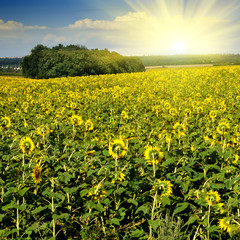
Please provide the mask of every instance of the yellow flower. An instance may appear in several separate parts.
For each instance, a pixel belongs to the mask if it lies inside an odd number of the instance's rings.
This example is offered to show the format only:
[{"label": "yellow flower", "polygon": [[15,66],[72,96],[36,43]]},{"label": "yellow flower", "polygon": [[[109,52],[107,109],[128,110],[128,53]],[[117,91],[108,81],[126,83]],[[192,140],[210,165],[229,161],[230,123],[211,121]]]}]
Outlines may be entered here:
[{"label": "yellow flower", "polygon": [[173,128],[178,135],[178,137],[185,136],[185,134],[186,128],[184,124],[181,124],[178,122],[174,124]]},{"label": "yellow flower", "polygon": [[34,168],[32,176],[34,180],[34,182],[38,184],[39,182],[40,184],[41,178],[41,168],[37,163]]},{"label": "yellow flower", "polygon": [[172,108],[171,107],[170,103],[166,101],[164,104],[164,108],[168,110],[168,109]]},{"label": "yellow flower", "polygon": [[203,107],[199,106],[198,108],[197,106],[197,113],[199,114],[203,112]]},{"label": "yellow flower", "polygon": [[71,101],[70,106],[71,109],[75,109],[77,106],[77,104],[73,102],[72,103]]},{"label": "yellow flower", "polygon": [[235,158],[233,162],[232,160],[232,163],[237,164],[239,160],[239,155],[235,154],[234,157]]},{"label": "yellow flower", "polygon": [[230,127],[228,123],[223,121],[224,122],[221,122],[218,124],[217,131],[219,134],[224,135],[228,132],[227,131]]},{"label": "yellow flower", "polygon": [[80,126],[83,122],[82,117],[81,117],[77,115],[73,115],[70,119],[72,124],[75,126]]},{"label": "yellow flower", "polygon": [[89,191],[87,196],[90,197],[95,200],[100,199],[106,196],[106,192],[103,188],[102,190],[102,185],[100,184],[96,185],[94,185],[92,189]]},{"label": "yellow flower", "polygon": [[187,109],[184,110],[184,115],[188,117],[192,116],[191,115],[191,110],[187,108]]},{"label": "yellow flower", "polygon": [[230,219],[224,218],[220,219],[219,218],[218,224],[221,230],[222,229],[224,231],[228,231],[226,232],[230,233],[232,228],[229,220]]},{"label": "yellow flower", "polygon": [[216,204],[220,202],[221,198],[218,192],[216,191],[209,190],[211,191],[207,192],[206,196],[205,197],[206,202],[211,206],[211,205]]},{"label": "yellow flower", "polygon": [[164,196],[169,197],[172,193],[172,189],[173,185],[170,181],[166,180],[163,180],[163,181],[159,179],[158,178],[156,183],[152,188],[153,191],[157,191],[159,194],[160,198]]},{"label": "yellow flower", "polygon": [[0,125],[0,129],[3,128],[9,128],[11,124],[11,121],[9,117],[2,117],[1,120]]},{"label": "yellow flower", "polygon": [[122,111],[121,116],[124,120],[128,120],[129,116],[128,118],[128,114],[124,111]]},{"label": "yellow flower", "polygon": [[28,154],[32,154],[30,153],[34,150],[35,146],[33,142],[30,137],[25,137],[21,139],[20,144],[20,149],[23,151],[21,152]]},{"label": "yellow flower", "polygon": [[148,146],[144,153],[145,160],[146,159],[149,164],[157,164],[162,160],[164,153],[160,151],[161,150],[157,147]]},{"label": "yellow flower", "polygon": [[120,181],[121,182],[124,180],[126,175],[120,171],[119,176],[119,178],[118,178]]},{"label": "yellow flower", "polygon": [[41,126],[37,128],[37,134],[41,136],[45,136],[51,132],[50,128],[46,127],[48,126],[41,125]]},{"label": "yellow flower", "polygon": [[170,114],[173,116],[176,116],[178,113],[176,108],[170,108],[169,113]]},{"label": "yellow flower", "polygon": [[89,131],[93,130],[94,128],[94,127],[92,122],[89,118],[85,123],[86,130]]},{"label": "yellow flower", "polygon": [[114,158],[118,158],[116,159],[123,158],[126,154],[128,149],[125,144],[123,140],[119,139],[117,139],[110,142],[109,147],[109,154]]},{"label": "yellow flower", "polygon": [[209,115],[212,119],[213,121],[217,116],[217,112],[215,111],[210,111]]}]

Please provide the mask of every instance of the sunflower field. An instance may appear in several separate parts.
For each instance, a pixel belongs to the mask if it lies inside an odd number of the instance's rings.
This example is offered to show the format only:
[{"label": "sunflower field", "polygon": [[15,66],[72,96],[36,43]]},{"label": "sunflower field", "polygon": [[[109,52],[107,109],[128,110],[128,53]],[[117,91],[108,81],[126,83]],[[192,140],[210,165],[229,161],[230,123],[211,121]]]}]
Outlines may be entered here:
[{"label": "sunflower field", "polygon": [[240,162],[240,67],[236,66],[221,67],[168,69],[138,73],[49,79],[45,80],[4,77],[0,78],[0,239],[169,239],[239,239],[240,231],[240,174],[239,170]]}]

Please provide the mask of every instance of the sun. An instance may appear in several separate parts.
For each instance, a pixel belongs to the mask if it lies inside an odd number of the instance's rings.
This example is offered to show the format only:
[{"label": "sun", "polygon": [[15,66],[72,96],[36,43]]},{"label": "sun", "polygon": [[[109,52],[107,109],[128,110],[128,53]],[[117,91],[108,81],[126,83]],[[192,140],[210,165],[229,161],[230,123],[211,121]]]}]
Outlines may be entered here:
[{"label": "sun", "polygon": [[184,53],[186,49],[186,45],[181,41],[177,41],[173,42],[172,46],[172,50],[174,54],[182,54]]}]

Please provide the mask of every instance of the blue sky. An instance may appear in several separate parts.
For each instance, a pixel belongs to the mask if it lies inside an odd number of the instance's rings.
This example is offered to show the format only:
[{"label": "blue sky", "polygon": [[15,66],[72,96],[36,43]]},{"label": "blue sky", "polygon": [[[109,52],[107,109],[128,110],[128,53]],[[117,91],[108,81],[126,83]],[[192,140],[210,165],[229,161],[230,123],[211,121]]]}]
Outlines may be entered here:
[{"label": "blue sky", "polygon": [[32,48],[38,44],[42,44],[50,47],[61,43],[65,45],[70,44],[76,44],[85,45],[89,48],[107,48],[112,51],[116,51],[125,55],[173,54],[181,53],[190,54],[221,53],[240,53],[240,15],[238,14],[240,9],[240,0],[128,0],[16,0],[1,0],[0,5],[0,57],[26,56]]}]

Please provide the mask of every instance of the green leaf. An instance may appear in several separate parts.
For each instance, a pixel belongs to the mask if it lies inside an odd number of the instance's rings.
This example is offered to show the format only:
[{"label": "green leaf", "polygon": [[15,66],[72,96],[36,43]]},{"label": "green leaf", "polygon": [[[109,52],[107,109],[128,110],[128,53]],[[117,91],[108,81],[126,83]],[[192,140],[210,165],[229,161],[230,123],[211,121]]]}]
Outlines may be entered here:
[{"label": "green leaf", "polygon": [[127,200],[128,203],[131,203],[135,205],[136,206],[138,206],[138,202],[135,200],[130,198],[130,199]]},{"label": "green leaf", "polygon": [[71,194],[77,192],[77,191],[79,188],[79,186],[75,187],[73,187],[71,188],[65,187],[64,190],[66,193]]},{"label": "green leaf", "polygon": [[131,238],[138,238],[144,235],[145,234],[142,228],[141,230],[137,229],[135,230],[131,233]]},{"label": "green leaf", "polygon": [[107,198],[102,201],[102,202],[104,205],[109,206],[111,203],[111,201]]},{"label": "green leaf", "polygon": [[157,220],[148,220],[149,225],[155,230],[159,227],[160,223],[159,225],[159,219],[155,219]]},{"label": "green leaf", "polygon": [[29,227],[28,227],[26,231],[34,231],[36,233],[38,231],[38,227],[36,223],[33,224]]},{"label": "green leaf", "polygon": [[15,208],[17,208],[17,206],[12,200],[12,202],[2,207],[2,210],[5,211],[8,209]]},{"label": "green leaf", "polygon": [[120,223],[119,219],[115,218],[112,218],[110,222],[112,224],[116,225],[120,225]]},{"label": "green leaf", "polygon": [[4,214],[0,214],[0,221],[1,223],[5,215]]},{"label": "green leaf", "polygon": [[198,218],[195,216],[190,216],[190,218],[188,220],[185,224],[185,225],[189,225],[195,222]]},{"label": "green leaf", "polygon": [[80,192],[80,196],[83,197],[87,195],[89,191],[88,189],[84,189]]},{"label": "green leaf", "polygon": [[170,205],[171,203],[170,199],[166,196],[162,196],[161,201],[163,205],[164,208],[166,205]]},{"label": "green leaf", "polygon": [[143,206],[141,206],[136,210],[136,214],[137,213],[141,211],[145,214],[149,212],[149,210],[147,206],[141,205]]},{"label": "green leaf", "polygon": [[68,213],[64,213],[60,215],[54,214],[52,216],[53,219],[61,219],[65,218],[66,222],[69,218],[69,214]]},{"label": "green leaf", "polygon": [[48,206],[42,206],[44,207],[40,206],[39,207],[33,210],[32,213],[32,214],[36,214],[48,208]]},{"label": "green leaf", "polygon": [[28,190],[29,188],[26,187],[18,191],[19,195],[20,193],[20,196],[24,196],[24,195]]},{"label": "green leaf", "polygon": [[187,202],[183,202],[185,203],[178,203],[176,208],[175,209],[173,214],[177,214],[185,210],[189,205],[189,203]]},{"label": "green leaf", "polygon": [[120,188],[116,190],[116,193],[120,195],[121,195],[121,192],[122,194],[125,190],[126,192],[125,188],[120,187]]},{"label": "green leaf", "polygon": [[109,157],[110,156],[108,150],[105,149],[102,151],[103,155]]},{"label": "green leaf", "polygon": [[94,208],[99,211],[102,212],[106,209],[101,205],[103,204],[97,203],[99,204],[95,204]]}]

